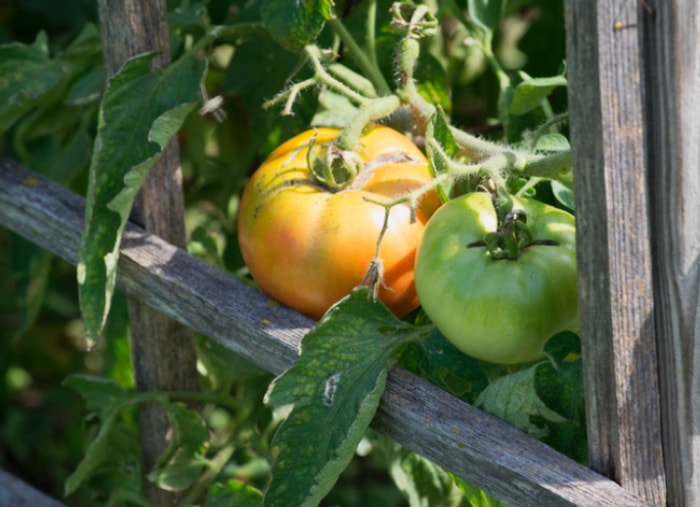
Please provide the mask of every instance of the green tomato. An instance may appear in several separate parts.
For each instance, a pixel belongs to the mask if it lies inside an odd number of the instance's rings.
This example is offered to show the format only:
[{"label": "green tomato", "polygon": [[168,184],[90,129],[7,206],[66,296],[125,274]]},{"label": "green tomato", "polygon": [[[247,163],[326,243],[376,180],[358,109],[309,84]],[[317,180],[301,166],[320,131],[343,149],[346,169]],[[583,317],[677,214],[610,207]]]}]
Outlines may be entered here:
[{"label": "green tomato", "polygon": [[480,192],[463,195],[444,204],[428,222],[417,253],[415,272],[415,282],[419,298],[424,311],[446,338],[464,353],[481,360],[501,364],[512,364],[532,361],[542,357],[545,341],[558,332],[578,329],[578,310],[575,235],[575,219],[571,214],[533,199],[513,197],[513,208],[525,211],[531,242],[521,250],[518,259],[495,259],[483,240],[497,229],[497,217],[489,195]]}]

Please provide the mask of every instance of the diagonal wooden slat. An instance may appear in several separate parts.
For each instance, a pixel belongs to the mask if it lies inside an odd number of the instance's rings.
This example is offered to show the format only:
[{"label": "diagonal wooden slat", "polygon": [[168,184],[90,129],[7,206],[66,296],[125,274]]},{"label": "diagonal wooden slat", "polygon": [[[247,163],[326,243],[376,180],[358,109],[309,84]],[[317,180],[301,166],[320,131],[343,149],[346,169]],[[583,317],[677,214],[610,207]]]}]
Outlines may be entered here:
[{"label": "diagonal wooden slat", "polygon": [[[432,460],[444,468],[512,505],[523,506],[642,506],[644,502],[609,479],[575,462],[509,425],[462,402],[431,384],[401,369],[391,371],[373,427],[408,448]],[[119,285],[133,296],[246,358],[263,369],[278,374],[293,364],[301,338],[313,325],[312,321],[284,307],[270,303],[266,297],[247,285],[130,224],[126,228],[119,268]],[[0,158],[0,223],[75,265],[83,219],[83,199],[10,160]]]}]

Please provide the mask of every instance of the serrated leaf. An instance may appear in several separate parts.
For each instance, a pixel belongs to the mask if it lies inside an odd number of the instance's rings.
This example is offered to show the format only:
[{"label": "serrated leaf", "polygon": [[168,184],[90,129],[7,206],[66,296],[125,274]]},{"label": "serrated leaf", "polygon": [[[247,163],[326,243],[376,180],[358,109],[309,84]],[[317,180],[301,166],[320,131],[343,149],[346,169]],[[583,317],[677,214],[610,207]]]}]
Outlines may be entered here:
[{"label": "serrated leaf", "polygon": [[566,419],[548,408],[544,402],[538,397],[535,387],[535,378],[538,364],[496,379],[479,396],[475,405],[487,412],[509,423],[517,428],[538,438],[544,437],[547,433],[547,428],[534,423],[532,419],[534,417],[553,422],[562,422]]},{"label": "serrated leaf", "polygon": [[486,28],[493,29],[500,21],[502,17],[506,0],[468,0],[468,9],[470,18],[474,21]]},{"label": "serrated leaf", "polygon": [[48,51],[48,44],[45,32],[40,32],[35,42],[31,45],[26,45],[16,42],[0,46],[0,134],[7,130],[18,118],[38,105],[43,96],[50,92],[62,79],[64,75],[63,63],[50,58]]},{"label": "serrated leaf", "polygon": [[375,413],[385,386],[387,373],[393,364],[400,348],[406,343],[423,335],[426,331],[398,320],[381,304],[368,300],[368,292],[365,288],[355,292],[336,305],[322,318],[317,327],[304,337],[298,362],[273,382],[266,397],[267,402],[275,406],[294,405],[289,416],[279,427],[272,443],[280,450],[272,468],[272,479],[264,498],[265,505],[316,505],[330,490],[340,474],[350,461]]},{"label": "serrated leaf", "polygon": [[509,103],[508,112],[513,115],[522,115],[540,106],[542,100],[552,93],[554,89],[560,86],[567,86],[567,79],[563,76],[556,76],[545,78],[528,78],[517,85],[514,90]]},{"label": "serrated leaf", "polygon": [[[454,138],[450,130],[448,122],[442,109],[438,107],[435,113],[429,122],[426,134],[427,139],[426,148],[429,160],[429,166],[431,173],[434,178],[446,173],[448,170],[447,162],[439,149],[433,144],[436,143],[441,147],[444,154],[451,158],[455,157],[459,151],[459,147]],[[452,182],[448,181],[435,187],[442,202],[447,202],[450,198],[452,187]]]},{"label": "serrated leaf", "polygon": [[246,484],[234,479],[230,479],[225,485],[221,484],[214,484],[209,489],[203,507],[228,507],[232,506],[241,507],[262,507],[262,495],[260,491]]},{"label": "serrated leaf", "polygon": [[203,472],[203,451],[208,441],[208,434],[206,426],[200,415],[196,412],[179,403],[167,403],[165,407],[171,427],[171,437],[168,446],[159,459],[158,465],[149,475],[149,479],[154,482],[162,489],[170,491],[182,491],[191,486]]},{"label": "serrated leaf", "polygon": [[156,54],[150,53],[137,56],[127,61],[121,71],[111,79],[101,105],[99,126],[90,167],[90,182],[86,205],[86,222],[81,243],[78,273],[80,301],[88,337],[91,344],[101,331],[105,323],[114,289],[121,236],[136,195],[150,168],[157,161],[170,138],[176,133],[187,115],[195,106],[199,98],[201,81],[205,70],[205,62],[189,54],[164,69],[151,73],[149,64]]},{"label": "serrated leaf", "polygon": [[99,419],[105,419],[111,416],[120,410],[130,395],[122,389],[117,383],[110,379],[93,375],[83,374],[75,374],[66,378],[63,384],[79,393],[85,401],[87,411],[98,415]]},{"label": "serrated leaf", "polygon": [[289,51],[297,52],[316,38],[321,31],[326,21],[333,17],[333,0],[310,0],[300,1],[278,0],[263,0],[260,9],[262,21],[274,39]]},{"label": "serrated leaf", "polygon": [[482,367],[482,363],[460,351],[445,338],[436,328],[426,339],[414,344],[410,344],[406,351],[401,358],[401,364],[417,374],[429,380],[445,390],[469,403],[474,403],[477,397],[489,385],[489,377]]},{"label": "serrated leaf", "polygon": [[66,496],[72,494],[89,478],[99,474],[106,477],[113,492],[118,491],[138,499],[138,493],[141,489],[140,485],[141,465],[139,457],[140,447],[138,433],[133,427],[117,422],[117,413],[102,421],[99,431],[96,437],[89,445],[83,458],[74,471],[66,480],[64,487]]},{"label": "serrated leaf", "polygon": [[70,495],[88,478],[98,472],[103,465],[115,459],[114,453],[110,442],[114,438],[115,424],[119,412],[128,398],[128,394],[112,380],[106,378],[82,374],[70,375],[63,384],[75,390],[85,399],[87,411],[98,416],[100,420],[100,428],[94,440],[90,443],[84,456],[74,471],[67,479],[65,485],[66,495]]}]

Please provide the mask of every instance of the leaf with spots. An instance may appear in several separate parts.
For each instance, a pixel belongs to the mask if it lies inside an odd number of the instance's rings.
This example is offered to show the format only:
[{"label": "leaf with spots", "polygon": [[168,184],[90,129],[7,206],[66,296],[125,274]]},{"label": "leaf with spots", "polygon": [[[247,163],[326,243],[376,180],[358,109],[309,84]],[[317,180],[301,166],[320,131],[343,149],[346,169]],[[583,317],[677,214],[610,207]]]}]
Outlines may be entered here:
[{"label": "leaf with spots", "polygon": [[316,505],[330,490],[351,459],[375,413],[384,390],[388,371],[394,364],[403,346],[413,340],[425,337],[430,329],[418,328],[397,319],[380,303],[369,301],[367,289],[361,289],[341,301],[326,314],[317,327],[304,337],[298,362],[273,382],[265,399],[273,406],[293,405],[289,416],[279,427],[273,441],[279,452],[272,468],[272,479],[264,498],[265,505]]},{"label": "leaf with spots", "polygon": [[149,53],[130,58],[118,74],[111,79],[101,105],[98,130],[90,167],[90,180],[86,205],[86,221],[81,244],[78,271],[80,303],[89,340],[93,342],[102,330],[108,314],[115,283],[120,240],[136,196],[149,170],[161,156],[166,145],[198,102],[206,64],[194,54],[188,53],[166,68],[152,72],[149,66],[156,53]]}]

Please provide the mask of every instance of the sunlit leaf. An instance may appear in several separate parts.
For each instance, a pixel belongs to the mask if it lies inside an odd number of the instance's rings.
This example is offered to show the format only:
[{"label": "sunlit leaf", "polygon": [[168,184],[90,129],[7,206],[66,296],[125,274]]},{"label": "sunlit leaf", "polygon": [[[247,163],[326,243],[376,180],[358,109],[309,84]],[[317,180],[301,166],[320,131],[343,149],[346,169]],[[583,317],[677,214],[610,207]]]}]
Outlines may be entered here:
[{"label": "sunlit leaf", "polygon": [[90,182],[86,205],[86,222],[81,244],[78,276],[81,307],[89,340],[94,340],[104,327],[115,285],[120,239],[137,193],[149,170],[161,155],[164,148],[198,101],[205,62],[190,53],[161,71],[151,72],[150,64],[155,55],[151,53],[134,57],[127,62],[119,73],[111,79],[100,109],[100,120],[90,168]]},{"label": "sunlit leaf", "polygon": [[538,365],[530,367],[496,379],[483,391],[477,400],[476,406],[491,414],[540,439],[547,434],[547,428],[533,422],[532,418],[536,416],[546,421],[562,422],[566,419],[552,410],[539,398],[535,386],[535,377]]},{"label": "sunlit leaf", "polygon": [[226,484],[214,484],[209,489],[203,507],[229,507],[233,506],[240,507],[258,507],[262,506],[262,495],[260,491],[248,485],[234,479],[230,479]]},{"label": "sunlit leaf", "polygon": [[316,505],[330,490],[340,474],[348,464],[374,415],[385,386],[388,371],[394,363],[399,350],[405,343],[421,336],[425,331],[398,320],[381,304],[369,301],[367,290],[363,289],[346,298],[328,312],[315,329],[304,337],[298,362],[273,382],[267,396],[268,403],[276,406],[293,405],[288,417],[280,426],[272,442],[279,452],[273,464],[271,482],[265,496],[265,505]]},{"label": "sunlit leaf", "polygon": [[522,115],[540,106],[543,99],[550,95],[555,88],[568,85],[565,76],[555,76],[546,78],[528,78],[516,86],[509,103],[508,112],[513,115]]}]

